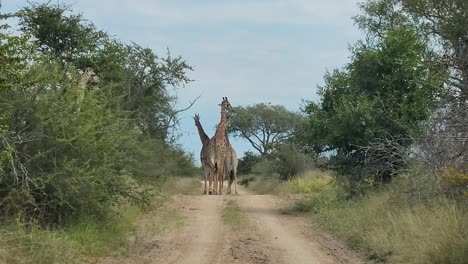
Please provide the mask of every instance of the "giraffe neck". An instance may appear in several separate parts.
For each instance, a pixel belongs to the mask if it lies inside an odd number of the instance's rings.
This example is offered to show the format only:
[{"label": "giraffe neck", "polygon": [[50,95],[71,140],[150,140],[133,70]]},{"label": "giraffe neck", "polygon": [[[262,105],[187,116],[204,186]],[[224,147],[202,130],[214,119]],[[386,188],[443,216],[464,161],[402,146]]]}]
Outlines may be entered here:
[{"label": "giraffe neck", "polygon": [[196,120],[195,122],[197,127],[200,138],[201,141],[203,145],[207,144],[207,143],[209,140],[209,138],[206,133],[205,133],[203,128],[199,120]]},{"label": "giraffe neck", "polygon": [[221,108],[221,119],[217,127],[215,135],[217,138],[222,137],[226,137],[227,133],[227,119],[224,106],[222,107]]}]

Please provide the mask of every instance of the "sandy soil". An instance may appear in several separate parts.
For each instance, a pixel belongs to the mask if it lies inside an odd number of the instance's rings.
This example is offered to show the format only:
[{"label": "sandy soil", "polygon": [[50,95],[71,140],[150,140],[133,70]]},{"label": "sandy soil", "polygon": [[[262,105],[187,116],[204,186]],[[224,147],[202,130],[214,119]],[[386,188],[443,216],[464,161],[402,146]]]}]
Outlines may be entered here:
[{"label": "sandy soil", "polygon": [[[364,263],[357,254],[349,250],[340,242],[317,228],[307,219],[299,216],[285,214],[280,209],[285,201],[280,197],[269,195],[254,195],[239,187],[239,195],[225,196],[182,195],[175,198],[175,205],[184,217],[184,227],[152,236],[146,237],[140,234],[138,239],[132,239],[129,251],[129,255],[125,257],[111,257],[102,259],[96,262],[103,264],[170,263],[190,263],[194,264],[211,263],[269,263],[278,264],[295,263]],[[222,217],[223,205],[233,199],[239,206],[243,214],[247,220],[247,224],[239,230],[234,230],[224,224]],[[151,221],[150,217],[143,221]]]}]

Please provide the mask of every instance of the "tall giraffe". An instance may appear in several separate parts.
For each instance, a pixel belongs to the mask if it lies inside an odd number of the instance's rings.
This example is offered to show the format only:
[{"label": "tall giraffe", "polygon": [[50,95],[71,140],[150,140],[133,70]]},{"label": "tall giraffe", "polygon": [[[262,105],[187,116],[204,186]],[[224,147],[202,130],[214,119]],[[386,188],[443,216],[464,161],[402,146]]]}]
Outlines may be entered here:
[{"label": "tall giraffe", "polygon": [[228,146],[226,154],[225,163],[225,176],[227,177],[228,181],[228,187],[227,194],[231,194],[231,186],[234,181],[235,194],[237,195],[237,171],[238,163],[237,154],[233,147],[232,146],[229,141],[228,135],[226,129],[226,135]]},{"label": "tall giraffe", "polygon": [[[202,143],[202,148],[200,154],[200,158],[202,166],[204,178],[204,194],[207,194],[207,181],[209,180],[211,186],[210,170],[214,169],[214,163],[210,161],[214,160],[214,152],[210,152],[209,149],[208,144],[210,140],[210,139],[206,133],[205,133],[203,128],[200,122],[200,119],[198,114],[197,113],[194,117],[195,124],[198,130],[199,135]],[[213,157],[210,156],[210,154],[213,154]]]},{"label": "tall giraffe", "polygon": [[[235,151],[229,141],[226,129],[226,134],[227,142],[228,146],[225,159],[225,172],[224,176],[228,179],[228,189],[227,194],[231,194],[231,185],[234,181],[235,187],[235,194],[237,194],[237,168],[238,164],[237,155]],[[205,132],[200,122],[200,118],[197,113],[194,117],[196,127],[197,127],[200,139],[202,143],[202,148],[200,156],[202,165],[205,182],[205,189],[204,194],[206,194],[207,182],[207,178],[209,177],[210,169],[208,166],[209,162],[205,162],[206,160],[205,150],[208,146],[209,138]],[[221,181],[221,190],[224,183]]]},{"label": "tall giraffe", "polygon": [[81,103],[83,102],[85,95],[86,91],[86,87],[88,83],[93,84],[97,84],[99,83],[99,79],[93,69],[89,67],[86,67],[84,71],[80,69],[78,72],[79,77],[78,80],[78,87],[77,108],[77,112],[79,112],[81,107]]},{"label": "tall giraffe", "polygon": [[[227,98],[228,97],[223,97],[222,103],[220,104],[221,108],[221,118],[216,130],[215,134],[210,140],[207,146],[209,152],[214,154],[214,161],[212,158],[212,162],[215,166],[211,168],[210,173],[210,177],[213,181],[214,194],[222,194],[221,183],[224,177],[224,171],[226,154],[228,146],[227,132],[227,122],[228,122],[226,114],[227,110],[231,108],[231,106]],[[212,186],[210,181],[210,191]]]}]

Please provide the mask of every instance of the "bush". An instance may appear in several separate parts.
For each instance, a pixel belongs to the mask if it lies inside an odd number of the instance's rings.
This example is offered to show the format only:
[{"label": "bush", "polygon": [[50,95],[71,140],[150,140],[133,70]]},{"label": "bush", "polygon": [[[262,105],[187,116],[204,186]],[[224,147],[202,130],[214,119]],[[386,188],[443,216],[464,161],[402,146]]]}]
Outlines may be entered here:
[{"label": "bush", "polygon": [[262,160],[258,162],[254,165],[252,169],[252,173],[255,175],[263,176],[265,178],[273,178],[277,176],[278,175],[276,171],[275,165],[275,161],[267,159],[262,159]]},{"label": "bush", "polygon": [[468,173],[463,173],[458,171],[454,168],[449,166],[445,168],[445,174],[442,178],[442,180],[448,192],[456,196],[463,196],[468,197]]},{"label": "bush", "polygon": [[299,174],[304,172],[312,167],[313,162],[312,158],[301,152],[299,148],[292,144],[283,144],[272,154],[273,166],[276,173],[278,173],[281,179],[286,180]]},{"label": "bush", "polygon": [[257,155],[250,151],[246,151],[241,159],[239,159],[239,162],[237,171],[239,175],[246,175],[252,173],[253,173],[253,169],[255,165],[256,164],[261,160],[261,156]]}]

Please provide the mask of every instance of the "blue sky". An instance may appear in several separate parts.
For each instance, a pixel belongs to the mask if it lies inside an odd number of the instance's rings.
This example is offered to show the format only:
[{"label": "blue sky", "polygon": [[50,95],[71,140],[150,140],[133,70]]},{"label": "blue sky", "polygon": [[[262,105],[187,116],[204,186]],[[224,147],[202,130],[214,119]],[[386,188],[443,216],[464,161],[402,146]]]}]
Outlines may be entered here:
[{"label": "blue sky", "polygon": [[[161,55],[169,48],[172,54],[182,56],[194,69],[188,76],[195,81],[178,90],[179,101],[177,106],[182,108],[199,95],[202,96],[191,109],[181,114],[180,137],[179,142],[186,150],[194,153],[197,159],[201,145],[192,117],[195,113],[199,113],[207,135],[212,136],[219,118],[219,104],[223,96],[227,96],[233,106],[244,106],[262,102],[280,104],[293,111],[299,111],[302,99],[316,100],[317,85],[323,84],[323,76],[327,69],[342,67],[349,59],[348,46],[363,37],[350,18],[359,13],[358,0],[231,0],[194,0],[190,1],[174,0],[159,1],[155,0],[69,0],[60,2],[71,4],[74,11],[83,13],[84,17],[93,22],[97,27],[126,42],[134,42],[154,50]],[[2,0],[3,12],[16,11],[26,4],[26,1],[10,0]],[[240,156],[251,148],[245,141],[233,139],[232,144]]]}]

